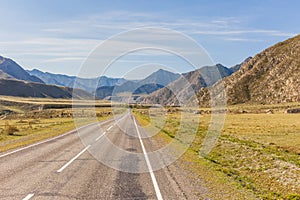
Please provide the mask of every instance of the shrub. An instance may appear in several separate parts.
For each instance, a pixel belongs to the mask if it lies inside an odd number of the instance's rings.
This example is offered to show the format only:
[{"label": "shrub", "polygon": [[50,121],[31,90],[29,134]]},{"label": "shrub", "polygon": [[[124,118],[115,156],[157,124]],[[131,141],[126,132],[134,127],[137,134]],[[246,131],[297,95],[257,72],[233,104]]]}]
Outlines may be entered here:
[{"label": "shrub", "polygon": [[7,125],[5,129],[5,133],[9,135],[14,135],[14,133],[19,131],[19,130],[16,126],[8,125]]},{"label": "shrub", "polygon": [[289,194],[287,197],[288,200],[300,200],[300,195],[296,194]]}]

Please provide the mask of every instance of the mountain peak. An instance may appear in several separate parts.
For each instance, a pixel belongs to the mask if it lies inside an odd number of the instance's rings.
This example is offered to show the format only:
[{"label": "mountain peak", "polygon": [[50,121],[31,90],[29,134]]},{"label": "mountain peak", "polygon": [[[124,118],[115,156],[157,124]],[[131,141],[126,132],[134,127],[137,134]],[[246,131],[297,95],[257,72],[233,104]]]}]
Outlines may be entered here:
[{"label": "mountain peak", "polygon": [[144,84],[153,83],[165,86],[171,82],[176,80],[181,75],[162,69],[160,69],[155,72],[151,74],[147,77],[139,82],[141,83],[139,84]]},{"label": "mountain peak", "polygon": [[19,65],[14,61],[11,59],[0,56],[0,70],[1,70],[10,76],[16,79],[25,81],[41,83],[45,83],[42,80],[34,76],[32,76]]},{"label": "mountain peak", "polygon": [[155,72],[153,73],[162,73],[166,72],[167,73],[173,73],[164,69],[160,69]]},{"label": "mountain peak", "polygon": [[216,64],[215,66],[219,68],[220,67],[226,67],[220,63]]}]

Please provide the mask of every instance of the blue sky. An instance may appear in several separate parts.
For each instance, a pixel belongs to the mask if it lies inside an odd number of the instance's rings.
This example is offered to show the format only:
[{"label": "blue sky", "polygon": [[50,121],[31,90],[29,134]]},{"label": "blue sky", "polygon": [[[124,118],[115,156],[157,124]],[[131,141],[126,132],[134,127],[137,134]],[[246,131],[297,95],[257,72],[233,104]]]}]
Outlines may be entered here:
[{"label": "blue sky", "polygon": [[[137,0],[99,1],[67,0],[61,1],[55,0],[51,1],[45,0],[16,0],[8,1],[2,0],[1,4],[0,21],[0,55],[12,58],[27,69],[37,68],[48,72],[76,75],[85,59],[93,49],[106,39],[118,33],[136,28],[151,27],[172,29],[183,33],[194,39],[206,50],[215,63],[221,63],[229,67],[234,65],[276,43],[282,41],[299,33],[300,25],[300,1],[283,0],[214,1],[210,0],[172,1],[153,1]],[[107,76],[121,76],[119,69],[124,69],[122,75],[131,67],[145,64],[145,60],[150,63],[155,56],[155,64],[165,59],[162,55],[153,54],[142,62],[138,59],[143,59],[141,55],[135,57],[135,64],[127,61],[133,58],[127,58],[115,65],[115,67],[107,72]],[[161,63],[168,67],[178,66],[182,64],[170,55],[167,62]],[[188,71],[188,68],[177,67],[177,71]],[[139,71],[139,76],[146,76],[149,71],[145,70],[144,74]],[[98,76],[92,72],[83,76]]]}]

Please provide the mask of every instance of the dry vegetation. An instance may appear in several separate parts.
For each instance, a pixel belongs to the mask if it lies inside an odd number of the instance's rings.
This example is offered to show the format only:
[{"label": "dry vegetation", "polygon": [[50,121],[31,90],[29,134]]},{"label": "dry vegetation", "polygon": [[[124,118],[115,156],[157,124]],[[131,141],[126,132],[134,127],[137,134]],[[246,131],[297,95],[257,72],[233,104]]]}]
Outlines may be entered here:
[{"label": "dry vegetation", "polygon": [[[167,108],[155,112],[155,108],[135,108],[134,112],[140,123],[150,131],[161,130],[153,137],[161,145],[171,142],[176,137],[176,133],[180,126],[181,110],[191,123],[196,123],[200,117],[200,122],[195,139],[187,151],[177,162],[180,166],[188,171],[189,176],[197,185],[204,185],[209,189],[204,195],[199,191],[199,198],[222,199],[300,199],[300,114],[287,114],[286,110],[300,107],[300,103],[289,103],[277,105],[236,105],[228,108],[223,131],[216,146],[210,154],[204,158],[199,158],[199,152],[211,118],[210,109],[198,109],[186,108],[182,110],[178,108]],[[0,152],[32,143],[64,133],[75,128],[70,100],[35,99],[23,98],[0,97]],[[112,110],[108,102],[96,102],[96,112],[98,120],[106,119],[112,116]],[[86,107],[86,102],[77,101],[77,105],[85,107],[77,108],[81,125],[92,122],[89,116],[92,112],[91,108]],[[121,113],[123,108],[113,110]],[[190,127],[186,126],[185,131],[189,132]]]},{"label": "dry vegetation", "polygon": [[108,102],[96,102],[96,118],[92,118],[94,113],[93,109],[86,106],[89,102],[81,101],[76,102],[79,107],[75,109],[79,120],[76,121],[76,125],[74,124],[72,108],[72,101],[63,99],[50,99],[28,98],[10,97],[2,96],[0,99],[0,152],[26,145],[61,134],[74,129],[78,126],[90,123],[96,120],[103,120],[112,117],[112,111]]},{"label": "dry vegetation", "polygon": [[[204,197],[199,194],[199,198],[228,199],[300,199],[300,114],[286,114],[287,109],[299,106],[299,102],[290,104],[270,105],[252,106],[254,105],[237,105],[228,108],[228,112],[223,130],[217,144],[211,153],[203,159],[199,157],[199,151],[209,125],[211,117],[211,114],[195,114],[190,111],[189,116],[191,122],[196,121],[196,118],[200,118],[199,128],[194,141],[187,152],[178,161],[185,168],[192,173],[191,178],[200,180],[206,184],[211,192],[208,196]],[[168,143],[175,137],[180,123],[181,113],[178,109],[167,109],[166,119],[166,123],[161,127],[161,131],[153,137],[158,141]],[[148,109],[136,109],[135,114],[142,125],[148,128],[152,126],[159,127],[155,124],[151,124]]]}]

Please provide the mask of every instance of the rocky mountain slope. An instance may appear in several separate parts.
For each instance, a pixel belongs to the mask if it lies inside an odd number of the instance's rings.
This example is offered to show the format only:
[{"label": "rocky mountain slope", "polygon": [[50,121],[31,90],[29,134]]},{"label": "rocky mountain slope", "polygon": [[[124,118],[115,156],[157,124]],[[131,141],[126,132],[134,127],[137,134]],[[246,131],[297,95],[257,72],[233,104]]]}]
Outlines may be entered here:
[{"label": "rocky mountain slope", "polygon": [[137,95],[135,96],[142,94],[148,94],[157,90],[167,85],[171,82],[177,79],[180,75],[175,73],[170,72],[162,69],[159,70],[151,74],[147,77],[144,79],[137,81],[131,81],[129,80],[121,84],[111,87],[102,86],[97,89],[96,94],[97,97],[102,99],[113,95],[113,96],[117,95],[121,93],[126,93]]},{"label": "rocky mountain slope", "polygon": [[[212,85],[222,78],[231,75],[234,71],[220,64],[212,66],[204,66],[199,69],[184,74],[176,80],[172,82],[166,87],[160,89],[152,93],[146,97],[142,97],[138,99],[138,103],[139,102],[150,104],[175,105],[177,105],[181,102],[178,101],[179,98],[183,102],[187,102],[190,97],[195,94],[203,87],[207,87]],[[187,90],[189,84],[194,91],[192,92]]]},{"label": "rocky mountain slope", "polygon": [[230,69],[232,72],[233,73],[237,71],[241,68],[241,66],[247,62],[251,59],[253,58],[251,57],[249,57],[245,59],[242,63],[232,66]]},{"label": "rocky mountain slope", "polygon": [[[225,85],[228,104],[253,103],[269,104],[287,102],[295,102],[300,101],[300,35],[297,36],[276,44],[256,55],[251,59],[244,63],[238,71],[230,76],[225,78],[223,83]],[[209,94],[207,89],[202,89],[198,95],[201,104],[208,104],[209,100]],[[212,87],[216,90],[222,83],[218,82]]]},{"label": "rocky mountain slope", "polygon": [[158,84],[164,86],[165,86],[179,78],[180,76],[179,74],[168,71],[167,70],[159,69],[159,70],[153,73],[144,79],[140,81],[139,80],[139,85],[141,86],[145,84]]}]

